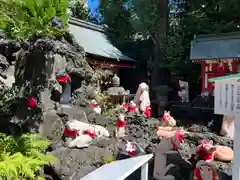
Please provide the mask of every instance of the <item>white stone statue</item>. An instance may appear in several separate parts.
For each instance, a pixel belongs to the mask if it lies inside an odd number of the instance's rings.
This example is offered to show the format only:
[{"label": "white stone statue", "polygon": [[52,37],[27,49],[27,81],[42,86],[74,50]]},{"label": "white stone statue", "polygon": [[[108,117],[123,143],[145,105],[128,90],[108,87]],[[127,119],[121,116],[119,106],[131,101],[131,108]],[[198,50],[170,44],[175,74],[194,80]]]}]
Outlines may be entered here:
[{"label": "white stone statue", "polygon": [[134,101],[130,101],[128,109],[128,112],[134,112],[138,111],[137,105]]},{"label": "white stone statue", "polygon": [[99,125],[94,125],[83,122],[76,120],[71,120],[69,121],[68,121],[64,130],[64,135],[68,137],[70,137],[70,141],[67,142],[68,147],[72,148],[75,147],[79,148],[88,147],[95,139],[103,137],[108,137],[110,136],[108,130],[105,128]]},{"label": "white stone statue", "polygon": [[116,137],[120,138],[125,136],[125,132],[126,122],[124,118],[124,115],[123,114],[119,114],[118,119],[116,121]]},{"label": "white stone statue", "polygon": [[228,137],[232,139],[234,138],[234,118],[235,117],[231,116],[224,115],[223,117],[221,130],[220,134],[226,137]]},{"label": "white stone statue", "polygon": [[176,120],[171,116],[170,111],[164,111],[164,113],[162,117],[162,121],[164,126],[167,127],[165,126],[175,127],[176,125]]},{"label": "white stone statue", "polygon": [[92,100],[91,103],[91,107],[92,105],[93,111],[97,114],[101,114],[101,109],[97,103],[96,100]]},{"label": "white stone statue", "polygon": [[137,156],[141,154],[144,154],[144,150],[134,141],[130,141],[126,139],[122,138],[120,138],[118,142],[118,149],[120,154],[123,154],[127,156],[131,156],[132,157]]},{"label": "white stone statue", "polygon": [[188,82],[183,81],[179,80],[179,85],[181,90],[179,92],[178,90],[178,95],[181,99],[181,102],[189,102],[188,86]]},{"label": "white stone statue", "polygon": [[152,116],[151,115],[150,108],[151,102],[150,104],[149,92],[149,88],[147,84],[143,82],[139,85],[139,86],[133,101],[135,102],[140,112],[142,112],[148,117]]}]

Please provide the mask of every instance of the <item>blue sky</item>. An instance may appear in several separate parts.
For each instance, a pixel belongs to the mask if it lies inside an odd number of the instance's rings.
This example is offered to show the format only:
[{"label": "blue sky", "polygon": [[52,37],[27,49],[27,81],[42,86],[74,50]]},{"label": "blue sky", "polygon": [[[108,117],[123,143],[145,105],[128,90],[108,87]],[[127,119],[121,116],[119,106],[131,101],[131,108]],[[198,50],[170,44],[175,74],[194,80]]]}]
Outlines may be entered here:
[{"label": "blue sky", "polygon": [[93,13],[94,13],[96,9],[97,7],[98,9],[99,4],[99,0],[88,0],[88,6],[92,14]]}]

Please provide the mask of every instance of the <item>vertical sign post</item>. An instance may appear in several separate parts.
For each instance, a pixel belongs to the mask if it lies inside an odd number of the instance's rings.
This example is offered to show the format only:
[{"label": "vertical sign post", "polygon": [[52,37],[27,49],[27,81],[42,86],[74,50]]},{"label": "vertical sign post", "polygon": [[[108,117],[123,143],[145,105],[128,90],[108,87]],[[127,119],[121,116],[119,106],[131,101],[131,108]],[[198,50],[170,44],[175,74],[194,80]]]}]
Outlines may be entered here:
[{"label": "vertical sign post", "polygon": [[225,115],[234,116],[234,129],[235,127],[234,134],[234,157],[232,171],[232,179],[235,180],[240,180],[240,139],[236,137],[240,137],[240,79],[223,79],[225,80],[221,80],[215,81],[214,108],[214,113],[217,114]]}]

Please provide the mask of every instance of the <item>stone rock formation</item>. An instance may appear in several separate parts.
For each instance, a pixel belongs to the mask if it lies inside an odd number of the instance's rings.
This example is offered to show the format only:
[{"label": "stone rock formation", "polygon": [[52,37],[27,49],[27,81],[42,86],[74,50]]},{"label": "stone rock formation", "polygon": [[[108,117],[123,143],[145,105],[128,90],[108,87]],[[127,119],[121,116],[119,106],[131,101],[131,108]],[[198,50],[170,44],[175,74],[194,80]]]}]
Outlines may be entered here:
[{"label": "stone rock formation", "polygon": [[60,70],[64,69],[71,75],[76,75],[81,79],[87,81],[88,83],[93,82],[94,72],[85,59],[85,53],[83,49],[75,44],[72,44],[63,37],[59,38],[56,37],[54,38],[45,37],[34,42],[26,42],[22,49],[17,53],[16,70],[15,72],[16,84],[23,84],[27,81],[33,82],[33,86],[42,85],[46,80],[50,79],[54,79],[55,75],[54,73]]},{"label": "stone rock formation", "polygon": [[79,179],[104,164],[104,159],[113,158],[113,155],[116,150],[114,146],[114,141],[112,140],[105,140],[98,142],[96,142],[89,147],[85,149],[72,149],[59,145],[61,146],[54,150],[53,149],[52,153],[56,158],[57,156],[57,161],[56,163],[52,165],[52,171],[53,171],[63,180],[67,180],[72,178],[70,177],[76,177],[74,178]]},{"label": "stone rock formation", "polygon": [[[1,93],[12,85],[14,82],[15,81],[13,76],[14,70],[14,66],[11,66],[15,61],[15,57],[14,55],[20,48],[20,43],[17,42],[12,40],[7,39],[3,33],[0,33],[0,90],[2,91]],[[9,69],[10,66],[10,70]]]},{"label": "stone rock formation", "polygon": [[[0,50],[4,51],[4,57],[0,56],[0,70],[9,67],[10,63],[8,61],[16,60],[15,63],[15,70],[14,74],[15,80],[15,85],[21,87],[19,92],[20,98],[24,98],[30,95],[32,95],[39,98],[40,106],[38,107],[38,111],[34,111],[29,110],[16,112],[16,115],[14,115],[12,123],[26,129],[26,131],[39,131],[40,127],[41,132],[48,134],[44,129],[44,123],[48,128],[56,125],[59,118],[55,118],[59,116],[55,113],[61,113],[57,111],[58,107],[56,102],[54,102],[53,91],[54,89],[54,94],[58,93],[61,94],[61,87],[55,79],[55,73],[64,69],[70,76],[74,76],[77,80],[80,88],[76,90],[79,94],[78,99],[83,102],[89,98],[90,90],[95,88],[96,80],[93,69],[90,67],[85,58],[85,53],[82,47],[77,44],[71,34],[67,34],[63,37],[46,37],[32,41],[26,41],[20,46],[11,44],[13,44],[4,39],[2,47],[0,42]],[[82,116],[75,113],[72,117]],[[47,123],[43,122],[49,118],[50,119]],[[31,123],[35,127],[29,127]],[[14,58],[9,58],[11,54]],[[77,110],[74,112],[82,112]],[[53,122],[53,118],[57,122]],[[17,104],[21,103],[19,100]],[[52,126],[49,125],[51,121]],[[52,139],[58,139],[57,137]],[[41,129],[40,124],[42,124]]]}]

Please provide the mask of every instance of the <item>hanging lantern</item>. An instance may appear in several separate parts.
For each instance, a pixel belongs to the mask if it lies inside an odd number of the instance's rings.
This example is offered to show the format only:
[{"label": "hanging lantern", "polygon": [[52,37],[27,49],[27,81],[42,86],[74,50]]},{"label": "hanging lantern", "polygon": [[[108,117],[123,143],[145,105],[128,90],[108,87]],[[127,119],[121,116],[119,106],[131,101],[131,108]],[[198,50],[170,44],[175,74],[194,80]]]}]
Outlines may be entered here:
[{"label": "hanging lantern", "polygon": [[209,69],[210,73],[212,70],[212,63],[213,62],[209,61]]},{"label": "hanging lantern", "polygon": [[222,61],[219,65],[219,72],[223,72],[223,64]]}]

